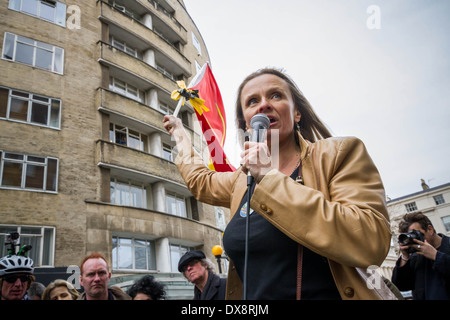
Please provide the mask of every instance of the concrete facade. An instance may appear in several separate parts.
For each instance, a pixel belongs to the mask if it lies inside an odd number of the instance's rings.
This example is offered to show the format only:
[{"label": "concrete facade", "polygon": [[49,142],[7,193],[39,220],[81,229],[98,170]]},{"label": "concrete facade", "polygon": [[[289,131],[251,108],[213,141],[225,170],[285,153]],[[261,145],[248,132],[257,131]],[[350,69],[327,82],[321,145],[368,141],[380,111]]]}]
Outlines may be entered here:
[{"label": "concrete facade", "polygon": [[[1,155],[0,188],[0,236],[15,228],[22,232],[24,241],[34,237],[36,267],[57,268],[78,265],[85,255],[95,251],[103,253],[110,261],[114,275],[142,273],[172,273],[176,250],[201,249],[212,259],[211,247],[221,244],[222,231],[214,207],[196,201],[186,187],[173,161],[175,154],[174,143],[163,127],[163,115],[174,110],[177,102],[170,99],[170,93],[177,88],[176,80],[184,80],[187,85],[197,71],[197,67],[210,60],[200,33],[180,0],[92,1],[36,1],[36,10],[28,8],[19,0],[8,0],[0,3],[0,44],[3,48],[0,63],[0,149]],[[192,106],[186,105],[179,115],[193,139],[195,148],[204,154],[206,146]],[[49,116],[57,122],[53,125],[35,118],[48,116],[38,108],[40,96],[56,102],[56,113]],[[133,242],[131,249],[124,244],[125,256],[117,246],[118,239]],[[119,267],[116,254],[127,262],[132,268]],[[139,261],[148,261],[146,268],[137,267]],[[54,13],[55,21],[48,21],[47,12]],[[56,178],[53,174],[55,158],[57,162]],[[227,221],[230,212],[221,209]],[[58,184],[56,190],[51,189],[51,182]],[[137,256],[146,250],[146,257]],[[63,57],[57,55],[63,48]],[[62,58],[63,70],[58,63]],[[141,241],[147,242],[139,248]]]}]

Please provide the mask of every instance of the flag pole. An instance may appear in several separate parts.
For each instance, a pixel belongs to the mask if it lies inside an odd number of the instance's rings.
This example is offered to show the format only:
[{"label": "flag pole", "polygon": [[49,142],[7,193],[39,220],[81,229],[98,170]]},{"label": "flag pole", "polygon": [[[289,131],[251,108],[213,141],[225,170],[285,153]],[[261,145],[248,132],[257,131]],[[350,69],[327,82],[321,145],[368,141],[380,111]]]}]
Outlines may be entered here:
[{"label": "flag pole", "polygon": [[176,118],[180,110],[182,105],[184,104],[185,100],[185,98],[183,97],[181,97],[178,102],[177,106],[173,114]]}]

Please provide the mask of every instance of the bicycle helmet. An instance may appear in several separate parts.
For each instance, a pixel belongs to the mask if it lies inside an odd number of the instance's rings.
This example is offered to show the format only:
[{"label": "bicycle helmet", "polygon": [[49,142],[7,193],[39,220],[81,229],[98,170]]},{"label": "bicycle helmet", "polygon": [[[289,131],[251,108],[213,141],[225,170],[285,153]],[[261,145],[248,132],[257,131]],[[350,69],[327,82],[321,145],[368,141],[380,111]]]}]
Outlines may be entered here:
[{"label": "bicycle helmet", "polygon": [[20,273],[33,274],[34,269],[33,264],[33,260],[29,258],[24,256],[13,255],[11,256],[6,256],[0,259],[0,277],[11,274]]}]

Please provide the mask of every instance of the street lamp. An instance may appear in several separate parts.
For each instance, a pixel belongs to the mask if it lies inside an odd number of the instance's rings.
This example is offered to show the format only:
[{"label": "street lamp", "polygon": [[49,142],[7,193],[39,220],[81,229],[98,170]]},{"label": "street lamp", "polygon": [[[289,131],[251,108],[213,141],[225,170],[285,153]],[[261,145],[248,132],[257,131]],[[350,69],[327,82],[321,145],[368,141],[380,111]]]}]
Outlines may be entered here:
[{"label": "street lamp", "polygon": [[216,257],[219,269],[219,274],[223,273],[222,272],[221,267],[221,261],[223,250],[221,246],[217,245],[213,247],[212,250],[213,255]]}]

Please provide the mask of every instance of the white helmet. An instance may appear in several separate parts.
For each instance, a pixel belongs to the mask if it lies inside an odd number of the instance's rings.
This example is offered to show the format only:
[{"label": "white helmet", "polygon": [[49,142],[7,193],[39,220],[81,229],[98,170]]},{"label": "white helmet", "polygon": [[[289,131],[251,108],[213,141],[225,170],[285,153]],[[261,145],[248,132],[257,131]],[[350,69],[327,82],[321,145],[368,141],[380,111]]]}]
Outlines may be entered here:
[{"label": "white helmet", "polygon": [[15,255],[10,256],[6,256],[0,259],[0,277],[11,274],[20,273],[33,274],[34,269],[33,264],[33,260],[27,257]]}]

